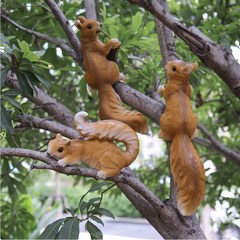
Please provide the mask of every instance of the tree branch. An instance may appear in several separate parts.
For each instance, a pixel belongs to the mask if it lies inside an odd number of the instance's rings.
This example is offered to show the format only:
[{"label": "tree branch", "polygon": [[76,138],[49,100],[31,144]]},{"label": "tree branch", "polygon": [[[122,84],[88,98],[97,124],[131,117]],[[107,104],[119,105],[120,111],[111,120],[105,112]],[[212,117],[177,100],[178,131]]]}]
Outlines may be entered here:
[{"label": "tree branch", "polygon": [[[9,156],[17,156],[21,157],[30,158],[44,162],[46,164],[33,164],[31,168],[34,169],[46,169],[51,170],[68,175],[75,175],[96,178],[94,179],[99,179],[97,176],[97,171],[93,169],[88,168],[84,168],[73,166],[69,166],[63,167],[57,164],[57,161],[45,154],[45,153],[27,149],[15,148],[2,148],[0,151],[0,157]],[[165,205],[160,199],[147,188],[144,184],[140,182],[138,178],[135,177],[133,173],[129,168],[124,168],[119,175],[112,177],[108,179],[116,183],[125,183],[132,187],[136,191],[142,196],[157,210],[161,213]]]},{"label": "tree branch", "polygon": [[[41,107],[58,121],[68,126],[73,128],[74,126],[74,121],[73,119],[74,117],[71,111],[61,103],[59,102],[55,99],[51,97],[46,93],[37,87],[35,86],[36,92],[35,90],[33,96],[30,95],[26,93],[22,93],[24,96],[34,103]],[[17,80],[16,75],[8,74],[7,79],[5,83],[8,87],[20,91],[20,88]]]},{"label": "tree branch", "polygon": [[68,127],[65,125],[61,124],[45,119],[44,119],[30,115],[20,115],[18,116],[22,125],[16,127],[32,127],[47,130],[51,132],[57,133],[61,133],[64,136],[71,139],[81,139],[81,136],[79,136],[79,132],[76,130],[70,127]]},{"label": "tree branch", "polygon": [[157,101],[136,90],[121,82],[118,82],[113,85],[113,87],[123,102],[137,110],[141,112],[148,117],[158,124],[159,124],[159,119],[164,110],[165,106],[164,102],[162,101]]},{"label": "tree branch", "polygon": [[1,18],[3,19],[17,28],[23,31],[36,37],[37,38],[43,39],[50,43],[54,44],[55,45],[60,48],[67,53],[75,60],[77,61],[76,55],[74,51],[66,44],[62,41],[58,40],[60,39],[53,38],[47,35],[34,31],[24,27],[12,20],[12,19],[1,13]]},{"label": "tree branch", "polygon": [[91,19],[95,19],[95,20],[97,19],[95,7],[95,1],[93,0],[84,0],[84,3],[86,11],[86,18]]},{"label": "tree branch", "polygon": [[189,29],[184,26],[167,12],[164,7],[160,5],[158,1],[132,0],[127,0],[130,2],[142,7],[146,10],[150,12],[157,18],[165,25],[173,31],[180,38],[187,44],[192,52],[199,57],[199,58],[206,66],[214,71],[228,86],[235,95],[240,99],[240,65],[231,53],[227,49],[220,45],[214,42],[207,37],[198,29],[194,27]]},{"label": "tree branch", "polygon": [[70,44],[72,47],[76,55],[78,64],[84,69],[83,64],[83,59],[80,46],[80,43],[77,37],[70,24],[69,25],[69,21],[63,13],[57,3],[53,0],[44,0],[45,2],[51,10],[53,14],[60,24],[65,32]]},{"label": "tree branch", "polygon": [[240,153],[238,153],[226,147],[216,140],[212,135],[202,124],[198,124],[198,127],[209,140],[211,143],[214,149],[221,153],[222,154],[228,159],[232,161],[238,165],[240,166]]}]

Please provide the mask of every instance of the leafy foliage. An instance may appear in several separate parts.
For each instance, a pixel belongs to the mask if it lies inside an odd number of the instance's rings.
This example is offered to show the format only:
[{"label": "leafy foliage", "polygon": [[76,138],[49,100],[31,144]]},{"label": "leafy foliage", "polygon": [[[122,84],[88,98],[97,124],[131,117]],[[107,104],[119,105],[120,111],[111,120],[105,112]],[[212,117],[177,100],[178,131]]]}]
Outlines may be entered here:
[{"label": "leafy foliage", "polygon": [[17,38],[18,48],[15,44],[11,45],[10,40],[16,37],[6,37],[2,34],[0,35],[1,41],[1,47],[3,51],[1,53],[1,62],[4,66],[1,70],[1,90],[2,88],[1,97],[1,113],[2,119],[0,128],[4,130],[13,135],[14,131],[11,119],[12,118],[11,114],[3,104],[5,102],[10,103],[13,107],[22,112],[23,110],[20,104],[15,99],[17,92],[13,90],[2,90],[9,74],[11,78],[16,73],[17,80],[22,94],[28,94],[33,95],[34,91],[36,91],[36,87],[35,87],[38,83],[42,83],[45,87],[50,87],[50,78],[43,69],[49,69],[49,63],[39,59],[46,51],[39,51],[31,52],[29,44],[25,41],[21,41]]},{"label": "leafy foliage", "polygon": [[31,196],[26,194],[25,194],[18,196],[20,197],[14,196],[17,198],[10,200],[12,201],[5,200],[7,196],[1,196],[1,239],[26,239],[28,235],[28,231],[32,231],[36,225],[34,216],[32,214],[32,203]]},{"label": "leafy foliage", "polygon": [[[88,202],[84,200],[87,195],[91,193],[95,192],[99,190],[104,186],[109,185],[109,183],[105,182],[102,182],[93,184],[86,194],[83,195],[80,200],[77,208],[71,208],[66,210],[71,213],[72,217],[62,218],[64,219],[59,219],[52,223],[48,225],[42,233],[37,239],[78,239],[79,233],[79,224],[86,221],[86,229],[89,233],[92,240],[103,239],[103,235],[100,229],[93,222],[104,225],[102,219],[101,221],[101,216],[106,216],[111,218],[115,218],[110,211],[104,208],[100,207],[103,197],[104,193],[115,185],[109,187],[101,193],[101,197],[91,198]],[[78,212],[81,215],[78,218]]]},{"label": "leafy foliage", "polygon": [[[53,136],[48,132],[22,126],[18,116],[27,113],[44,119],[50,116],[31,102],[26,100],[25,95],[34,93],[36,86],[44,87],[50,95],[60,101],[72,111],[87,110],[91,119],[96,119],[98,106],[96,92],[89,93],[83,77],[83,71],[66,52],[52,44],[18,29],[3,19],[2,23],[1,48],[1,126],[1,146],[20,147],[45,151],[48,140]],[[100,36],[104,42],[113,37],[119,38],[122,44],[119,54],[119,68],[126,76],[127,84],[146,94],[152,91],[159,79],[164,82],[164,72],[152,16],[135,6],[124,1],[105,1],[96,1],[98,18],[103,22],[104,33]],[[200,122],[204,124],[215,138],[226,146],[239,152],[240,138],[240,106],[239,102],[220,79],[215,74],[200,63],[199,70],[192,75],[191,82],[193,86],[192,100]],[[178,1],[168,0],[170,13],[189,26],[194,24],[213,40],[229,48],[234,47],[239,49],[239,1],[201,0]],[[4,213],[2,217],[2,238],[26,238],[27,234],[32,231],[35,221],[31,214],[21,201],[21,195],[26,194],[30,183],[37,180],[36,173],[31,173],[32,177],[28,179],[28,160],[20,158],[7,158],[1,161],[2,174],[1,185],[4,192],[3,205]],[[228,205],[228,218],[220,224],[224,226],[233,222],[238,216],[235,210],[239,210],[239,175],[235,165],[229,160],[215,152],[213,148],[196,145],[204,163],[211,162],[212,168],[207,171],[207,191],[205,202],[215,208],[216,202]],[[61,26],[43,1],[29,3],[27,0],[2,0],[2,11],[17,23],[25,27],[61,40],[66,43],[66,36]],[[77,235],[77,226],[84,218],[77,218],[77,213],[83,216],[87,216],[87,228],[93,239],[102,237],[101,232],[97,227],[96,223],[101,224],[101,216],[105,214],[111,216],[109,212],[100,207],[101,201],[101,196],[87,200],[83,197],[76,208],[68,209],[72,216],[55,222],[45,233],[45,237],[53,230],[52,234],[57,238],[73,237]],[[137,169],[137,174],[148,187],[162,198],[168,196],[169,186],[169,172],[166,153],[164,159],[160,157],[153,167],[143,166]],[[83,1],[61,1],[61,8],[72,25],[77,16],[85,13]],[[178,57],[187,62],[199,61],[182,41],[176,38],[175,43]],[[12,73],[16,74],[21,92],[10,89],[6,86],[6,80]],[[149,120],[150,128],[154,134],[158,132],[158,127]],[[16,227],[14,231],[9,227],[14,215]],[[28,219],[23,229],[20,219],[24,217]],[[73,235],[68,230],[70,225],[74,228]],[[204,135],[200,133],[200,137],[206,140]],[[93,187],[89,193],[97,191]],[[19,204],[20,208],[14,211]],[[117,195],[113,189],[113,194]],[[87,185],[88,181],[83,182]]]}]

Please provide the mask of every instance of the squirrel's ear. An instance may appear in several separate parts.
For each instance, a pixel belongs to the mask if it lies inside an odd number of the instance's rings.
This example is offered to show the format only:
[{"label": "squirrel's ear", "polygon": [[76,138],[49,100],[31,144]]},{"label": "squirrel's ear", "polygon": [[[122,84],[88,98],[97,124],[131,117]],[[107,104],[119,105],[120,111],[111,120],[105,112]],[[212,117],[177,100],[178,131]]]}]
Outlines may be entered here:
[{"label": "squirrel's ear", "polygon": [[86,18],[82,16],[79,16],[78,19],[81,23],[84,23],[86,20]]},{"label": "squirrel's ear", "polygon": [[62,136],[59,132],[58,134],[57,132],[56,139],[58,138],[62,138]]},{"label": "squirrel's ear", "polygon": [[198,69],[198,63],[196,62],[191,64],[186,64],[181,70],[182,73],[186,73],[189,74],[194,71]]},{"label": "squirrel's ear", "polygon": [[70,146],[71,142],[71,140],[68,140],[65,145],[68,146]]},{"label": "squirrel's ear", "polygon": [[194,63],[192,63],[192,71],[194,71],[198,69],[198,63],[196,62]]}]

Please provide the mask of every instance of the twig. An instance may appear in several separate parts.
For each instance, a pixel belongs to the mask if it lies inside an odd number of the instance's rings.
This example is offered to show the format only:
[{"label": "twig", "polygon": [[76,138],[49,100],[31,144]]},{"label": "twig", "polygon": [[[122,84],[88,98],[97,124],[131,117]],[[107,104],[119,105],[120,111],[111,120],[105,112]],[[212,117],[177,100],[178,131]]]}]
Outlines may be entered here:
[{"label": "twig", "polygon": [[73,50],[66,44],[62,41],[59,40],[55,38],[53,38],[45,34],[40,33],[24,27],[21,25],[15,22],[15,21],[8,17],[3,14],[1,14],[1,16],[3,19],[17,28],[21,30],[38,38],[43,39],[55,45],[60,48],[67,53],[74,59],[76,60],[76,56]]},{"label": "twig", "polygon": [[47,130],[51,132],[58,133],[60,133],[66,137],[71,138],[79,139],[80,137],[78,131],[70,127],[68,127],[65,125],[58,123],[45,119],[44,119],[30,115],[19,115],[18,117],[21,123],[21,126],[26,127],[32,127]]},{"label": "twig", "polygon": [[209,140],[212,144],[212,147],[222,154],[227,158],[237,164],[240,165],[240,153],[238,153],[226,147],[216,140],[213,136],[202,124],[198,124],[198,127],[202,132]]}]

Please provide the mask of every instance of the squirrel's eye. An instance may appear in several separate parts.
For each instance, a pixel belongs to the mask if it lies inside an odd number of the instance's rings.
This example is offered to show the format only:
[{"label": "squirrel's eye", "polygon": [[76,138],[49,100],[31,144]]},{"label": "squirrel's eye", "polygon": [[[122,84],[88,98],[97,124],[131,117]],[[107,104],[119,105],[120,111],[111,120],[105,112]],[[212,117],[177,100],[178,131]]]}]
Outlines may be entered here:
[{"label": "squirrel's eye", "polygon": [[176,66],[173,66],[172,69],[172,71],[176,71],[177,70]]},{"label": "squirrel's eye", "polygon": [[92,27],[91,23],[90,25],[89,23],[87,26],[88,29],[91,29]]},{"label": "squirrel's eye", "polygon": [[63,152],[64,148],[63,147],[59,147],[61,148],[58,148],[58,152]]},{"label": "squirrel's eye", "polygon": [[100,24],[101,29],[102,28],[102,24]]}]

